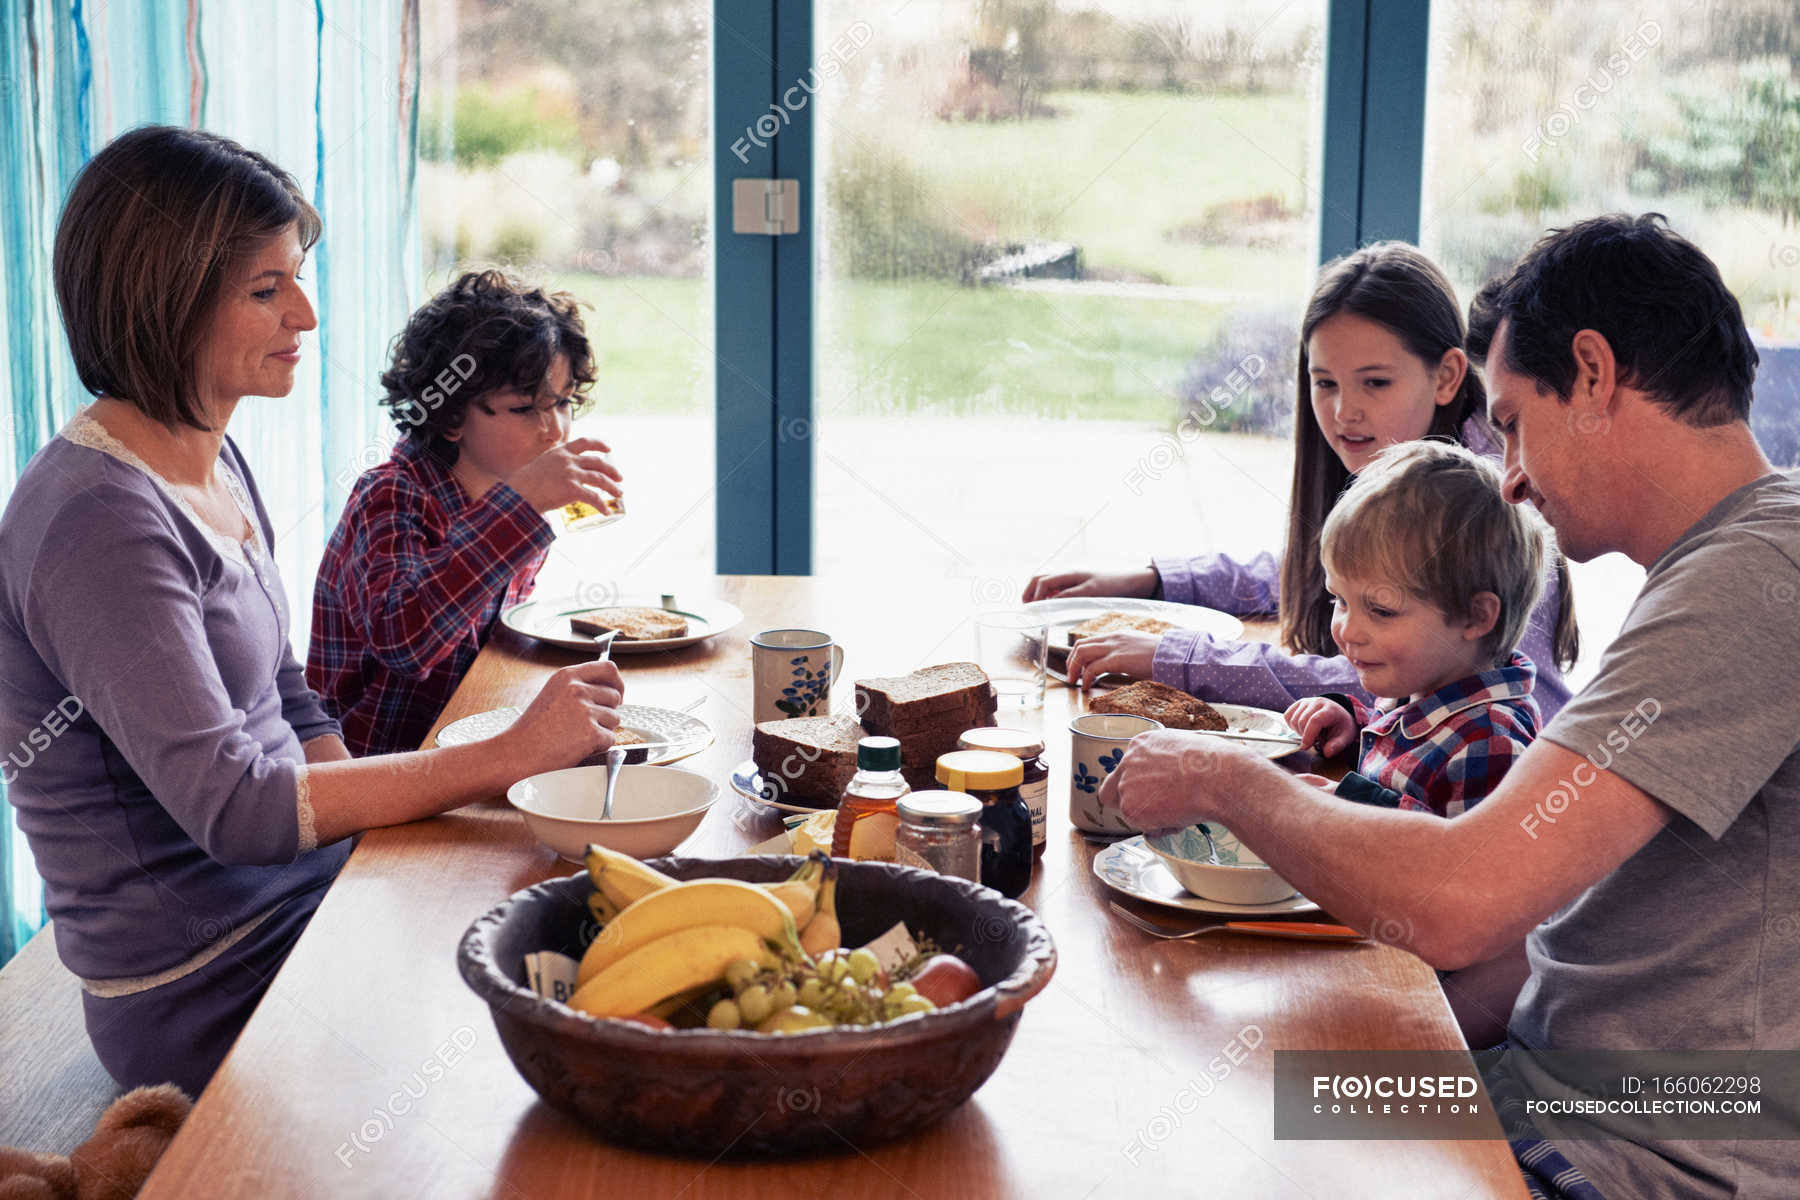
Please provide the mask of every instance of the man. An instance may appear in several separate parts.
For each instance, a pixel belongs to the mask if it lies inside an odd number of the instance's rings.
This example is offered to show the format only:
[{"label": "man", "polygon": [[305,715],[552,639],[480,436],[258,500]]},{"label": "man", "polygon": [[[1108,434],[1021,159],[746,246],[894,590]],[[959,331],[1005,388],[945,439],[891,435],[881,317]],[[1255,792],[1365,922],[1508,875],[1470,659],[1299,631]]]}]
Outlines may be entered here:
[{"label": "man", "polygon": [[[1800,1046],[1800,816],[1800,484],[1773,471],[1747,426],[1757,355],[1715,265],[1659,218],[1610,215],[1551,233],[1478,297],[1471,313],[1470,356],[1486,363],[1491,418],[1504,440],[1507,499],[1531,503],[1554,525],[1565,554],[1581,561],[1618,549],[1648,569],[1646,582],[1594,682],[1562,711],[1483,804],[1453,819],[1349,804],[1229,744],[1171,730],[1140,736],[1101,793],[1139,827],[1155,829],[1218,818],[1299,889],[1352,926],[1383,931],[1441,970],[1482,962],[1525,937],[1531,973],[1511,1010],[1508,1041],[1530,1050],[1744,1050]],[[1793,1141],[1569,1142],[1559,1147],[1605,1197],[1792,1195]]]}]

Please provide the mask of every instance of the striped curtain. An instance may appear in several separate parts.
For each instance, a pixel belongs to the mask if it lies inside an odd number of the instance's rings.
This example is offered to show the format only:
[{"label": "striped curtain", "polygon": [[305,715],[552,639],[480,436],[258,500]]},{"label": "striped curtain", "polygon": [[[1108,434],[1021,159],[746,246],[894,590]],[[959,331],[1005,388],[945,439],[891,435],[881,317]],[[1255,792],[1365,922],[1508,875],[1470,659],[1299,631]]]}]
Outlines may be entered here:
[{"label": "striped curtain", "polygon": [[[0,0],[0,270],[0,485],[8,496],[22,466],[86,401],[67,351],[52,287],[50,249],[63,197],[81,164],[116,134],[146,123],[189,125],[221,133],[265,154],[294,175],[324,217],[324,234],[305,270],[321,322],[288,398],[245,400],[230,428],[254,471],[276,531],[276,556],[288,591],[297,653],[304,659],[314,572],[352,481],[391,440],[374,400],[387,345],[422,288],[415,198],[419,0]],[[0,785],[0,962],[42,923],[41,887]]]}]

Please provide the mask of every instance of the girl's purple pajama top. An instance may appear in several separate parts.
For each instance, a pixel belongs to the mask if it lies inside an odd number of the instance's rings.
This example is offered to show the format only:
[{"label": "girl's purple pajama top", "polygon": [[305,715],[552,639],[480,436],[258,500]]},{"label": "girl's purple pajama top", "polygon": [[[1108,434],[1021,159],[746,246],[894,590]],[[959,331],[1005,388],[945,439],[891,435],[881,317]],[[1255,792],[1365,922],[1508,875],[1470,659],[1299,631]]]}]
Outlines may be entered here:
[{"label": "girl's purple pajama top", "polygon": [[[1354,669],[1345,656],[1289,655],[1276,646],[1254,641],[1216,640],[1201,631],[1173,631],[1160,637],[1153,660],[1153,679],[1205,699],[1283,711],[1297,699],[1328,693],[1344,693],[1373,705],[1375,698],[1363,690]],[[1276,613],[1279,607],[1281,557],[1265,551],[1244,562],[1220,554],[1153,558],[1164,600],[1210,607],[1239,617]],[[1570,692],[1554,652],[1556,622],[1564,597],[1553,570],[1518,648],[1538,668],[1534,694],[1546,724],[1569,700]],[[1496,458],[1498,449],[1480,414],[1463,425],[1461,443],[1478,453]]]},{"label": "girl's purple pajama top", "polygon": [[0,520],[0,766],[43,880],[60,958],[83,981],[89,1033],[102,1063],[126,1086],[174,1080],[193,1090],[205,1083],[349,852],[349,841],[317,847],[302,744],[338,730],[306,683],[291,648],[284,590],[268,551],[274,533],[248,470],[229,438],[220,451],[220,472],[253,531],[242,545],[208,527],[162,480],[91,418],[80,414],[27,465]]}]

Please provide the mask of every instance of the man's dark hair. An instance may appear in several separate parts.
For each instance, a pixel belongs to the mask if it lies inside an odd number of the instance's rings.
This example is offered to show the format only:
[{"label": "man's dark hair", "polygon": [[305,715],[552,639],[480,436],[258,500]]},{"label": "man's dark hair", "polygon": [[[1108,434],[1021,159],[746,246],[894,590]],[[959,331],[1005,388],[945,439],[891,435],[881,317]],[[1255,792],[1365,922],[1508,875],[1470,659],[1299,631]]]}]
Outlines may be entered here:
[{"label": "man's dark hair", "polygon": [[1593,329],[1606,338],[1618,364],[1619,382],[1646,392],[1672,416],[1698,428],[1748,420],[1758,359],[1736,298],[1727,289],[1714,263],[1695,245],[1669,228],[1662,214],[1607,214],[1547,233],[1505,274],[1482,287],[1470,305],[1468,351],[1472,360],[1484,364],[1500,322],[1508,322],[1505,365],[1568,401],[1577,375],[1571,340],[1581,329]]},{"label": "man's dark hair", "polygon": [[461,427],[470,403],[483,404],[490,393],[511,389],[535,398],[541,390],[558,353],[567,357],[579,413],[597,374],[576,298],[570,293],[531,287],[505,271],[491,270],[465,272],[412,314],[392,346],[390,366],[379,379],[385,391],[382,401],[403,433],[421,442],[439,461],[454,464],[458,447],[443,435]]}]

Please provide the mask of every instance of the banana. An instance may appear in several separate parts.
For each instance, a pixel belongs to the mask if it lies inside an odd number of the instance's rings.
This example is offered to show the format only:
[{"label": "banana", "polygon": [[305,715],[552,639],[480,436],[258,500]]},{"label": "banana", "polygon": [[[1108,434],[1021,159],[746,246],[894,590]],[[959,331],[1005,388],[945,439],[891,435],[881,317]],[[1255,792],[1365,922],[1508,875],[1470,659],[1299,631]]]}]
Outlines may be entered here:
[{"label": "banana", "polygon": [[804,929],[816,911],[817,896],[820,884],[820,864],[814,860],[810,860],[801,866],[790,879],[781,883],[761,886],[788,907],[792,914],[797,929]]},{"label": "banana", "polygon": [[721,979],[727,963],[746,958],[770,969],[778,964],[775,956],[756,932],[737,926],[709,924],[689,926],[640,946],[580,986],[568,1002],[571,1008],[600,1017],[627,1016],[643,1012],[677,993]]},{"label": "banana", "polygon": [[588,894],[587,906],[596,923],[603,928],[618,915],[620,909],[612,903],[604,891],[597,888]]},{"label": "banana", "polygon": [[841,942],[841,929],[835,910],[836,860],[826,860],[823,869],[823,878],[819,888],[815,913],[800,935],[801,948],[807,955],[815,958],[826,951],[838,948]]},{"label": "banana", "polygon": [[673,885],[678,881],[632,857],[591,843],[586,854],[586,864],[594,886],[604,892],[617,909],[622,910],[651,892]]},{"label": "banana", "polygon": [[749,930],[762,940],[790,950],[796,958],[800,957],[795,923],[789,909],[766,889],[730,879],[702,879],[677,884],[654,892],[624,908],[612,922],[605,926],[585,951],[578,970],[578,987],[644,945],[682,929],[703,925],[738,926]]}]

